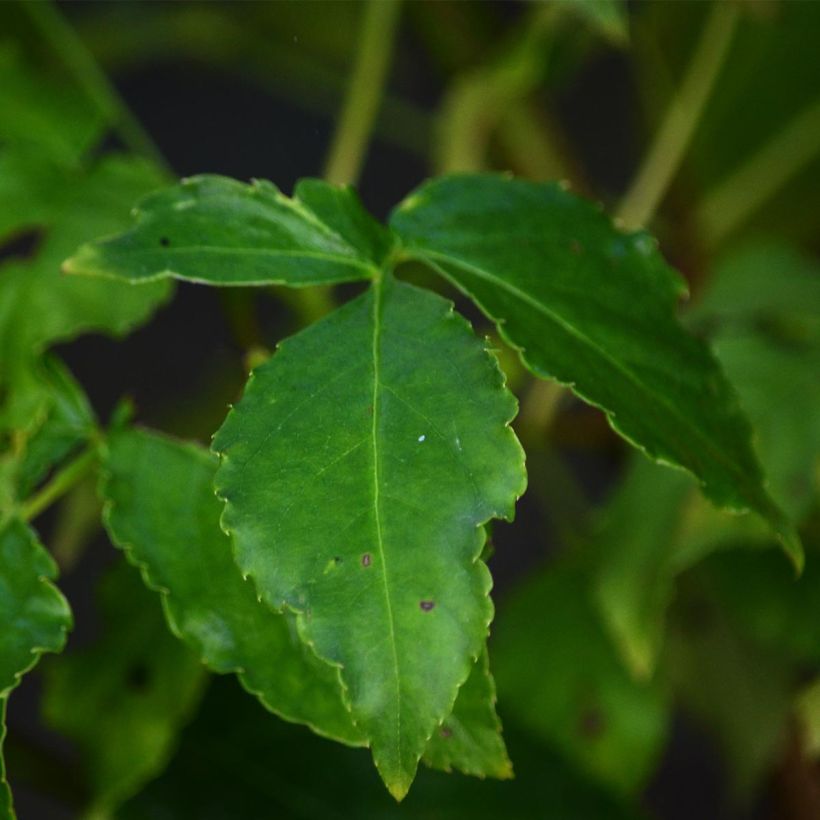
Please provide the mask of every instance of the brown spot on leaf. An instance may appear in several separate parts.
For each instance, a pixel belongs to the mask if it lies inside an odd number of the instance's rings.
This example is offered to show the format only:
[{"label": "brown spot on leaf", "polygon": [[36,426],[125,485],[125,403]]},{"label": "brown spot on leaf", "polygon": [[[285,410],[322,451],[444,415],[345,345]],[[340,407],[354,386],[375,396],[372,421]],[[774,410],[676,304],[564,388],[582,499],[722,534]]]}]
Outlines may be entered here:
[{"label": "brown spot on leaf", "polygon": [[603,714],[599,709],[592,707],[584,711],[581,716],[579,723],[579,731],[582,736],[588,739],[595,739],[601,736],[605,729],[605,720]]},{"label": "brown spot on leaf", "polygon": [[446,726],[442,726],[440,732],[441,736],[446,739],[452,738],[453,733],[452,729]]},{"label": "brown spot on leaf", "polygon": [[422,600],[419,605],[423,611],[428,612],[432,610],[435,606],[435,602],[430,600]]},{"label": "brown spot on leaf", "polygon": [[369,553],[365,553],[361,559],[361,563],[363,567],[368,567],[371,565],[372,559],[371,555]]}]

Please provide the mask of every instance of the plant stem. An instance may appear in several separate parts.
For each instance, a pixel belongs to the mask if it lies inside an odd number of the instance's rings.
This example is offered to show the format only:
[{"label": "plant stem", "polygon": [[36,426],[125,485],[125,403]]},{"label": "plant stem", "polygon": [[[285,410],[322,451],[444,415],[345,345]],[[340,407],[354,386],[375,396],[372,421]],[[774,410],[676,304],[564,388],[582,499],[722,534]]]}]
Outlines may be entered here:
[{"label": "plant stem", "polygon": [[397,27],[400,5],[399,0],[369,0],[364,15],[358,52],[342,112],[338,121],[323,175],[329,182],[337,184],[353,184],[358,180],[365,154],[384,89],[390,57]]},{"label": "plant stem", "polygon": [[117,129],[126,144],[135,152],[153,160],[160,168],[170,171],[166,161],[148,133],[123,101],[118,92],[79,37],[51,2],[22,2],[22,6],[34,24],[74,76],[80,86],[97,108]]},{"label": "plant stem", "polygon": [[716,244],[732,232],[803,167],[820,154],[820,100],[817,100],[797,115],[786,127],[708,194],[697,211],[697,220],[710,244]]},{"label": "plant stem", "polygon": [[98,453],[96,444],[92,444],[58,472],[44,487],[24,502],[21,508],[21,516],[24,521],[31,521],[83,479],[91,470],[97,461]]},{"label": "plant stem", "polygon": [[628,228],[637,228],[646,224],[653,216],[679,166],[702,114],[719,72],[726,58],[739,15],[738,4],[724,0],[715,0],[678,93],[674,95],[658,132],[632,184],[622,200],[617,217]]}]

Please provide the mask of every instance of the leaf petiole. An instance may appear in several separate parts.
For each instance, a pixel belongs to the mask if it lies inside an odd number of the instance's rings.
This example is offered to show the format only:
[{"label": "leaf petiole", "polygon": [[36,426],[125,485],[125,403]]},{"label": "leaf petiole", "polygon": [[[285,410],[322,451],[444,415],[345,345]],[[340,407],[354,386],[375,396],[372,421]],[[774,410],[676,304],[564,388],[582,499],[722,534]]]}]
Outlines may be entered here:
[{"label": "leaf petiole", "polygon": [[99,454],[97,442],[93,442],[62,469],[41,489],[23,503],[20,511],[22,519],[27,522],[32,520],[38,516],[88,475],[98,460]]}]

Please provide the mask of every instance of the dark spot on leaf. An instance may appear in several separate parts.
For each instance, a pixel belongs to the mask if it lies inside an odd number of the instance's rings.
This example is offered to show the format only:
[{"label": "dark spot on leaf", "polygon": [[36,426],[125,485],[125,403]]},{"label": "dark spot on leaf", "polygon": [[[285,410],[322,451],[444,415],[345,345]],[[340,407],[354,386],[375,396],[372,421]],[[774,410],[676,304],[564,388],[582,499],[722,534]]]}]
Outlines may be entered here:
[{"label": "dark spot on leaf", "polygon": [[372,559],[370,553],[365,553],[361,559],[361,563],[363,567],[369,567],[371,563]]},{"label": "dark spot on leaf", "polygon": [[126,683],[129,688],[135,691],[141,692],[147,689],[150,677],[149,670],[146,664],[142,663],[136,663],[127,670],[126,677]]},{"label": "dark spot on leaf", "polygon": [[423,611],[428,612],[432,610],[435,606],[435,602],[430,600],[421,600],[420,603],[420,607]]},{"label": "dark spot on leaf", "polygon": [[162,236],[164,237],[160,237],[159,242],[162,247],[169,247],[170,243],[170,240],[166,237]]},{"label": "dark spot on leaf", "polygon": [[582,736],[588,739],[595,739],[601,736],[605,729],[605,720],[603,715],[599,709],[593,707],[586,710],[582,713],[579,723],[579,731]]},{"label": "dark spot on leaf", "polygon": [[452,738],[453,733],[452,729],[446,726],[442,726],[440,732],[441,736],[446,739]]},{"label": "dark spot on leaf", "polygon": [[45,236],[45,231],[41,229],[32,229],[20,232],[4,243],[0,244],[0,260],[5,261],[9,259],[27,259],[35,256]]}]

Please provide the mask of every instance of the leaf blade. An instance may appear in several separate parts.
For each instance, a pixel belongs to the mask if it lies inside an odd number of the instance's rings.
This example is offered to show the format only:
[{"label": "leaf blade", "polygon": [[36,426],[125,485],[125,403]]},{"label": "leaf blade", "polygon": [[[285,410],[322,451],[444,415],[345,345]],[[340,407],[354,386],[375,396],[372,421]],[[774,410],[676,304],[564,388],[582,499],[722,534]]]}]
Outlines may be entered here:
[{"label": "leaf blade", "polygon": [[303,286],[372,279],[381,260],[372,256],[388,245],[388,233],[364,212],[351,188],[336,189],[317,181],[300,185],[306,201],[301,200],[298,189],[294,198],[285,197],[272,183],[258,180],[249,185],[218,175],[201,175],[161,190],[143,199],[135,208],[135,225],[125,233],[82,246],[64,265],[65,272],[143,282],[174,278],[206,284],[230,286],[277,285]]},{"label": "leaf blade", "polygon": [[802,547],[793,526],[764,490],[762,473],[751,446],[751,430],[738,405],[735,394],[706,345],[684,332],[674,316],[675,302],[686,291],[681,279],[664,263],[647,234],[622,235],[596,208],[555,185],[544,185],[486,175],[444,177],[423,185],[395,209],[389,222],[404,243],[406,253],[427,262],[471,298],[498,324],[500,334],[518,350],[524,363],[536,375],[566,384],[581,398],[605,411],[611,427],[654,460],[685,468],[697,476],[706,495],[717,505],[739,511],[754,510],[771,524],[798,569],[802,564]]},{"label": "leaf blade", "polygon": [[[101,494],[105,504],[104,523],[114,542],[141,571],[149,587],[162,593],[166,616],[173,632],[196,650],[206,665],[218,673],[236,672],[242,684],[270,710],[286,720],[305,723],[317,733],[354,746],[364,742],[344,709],[335,670],[321,662],[293,634],[285,618],[259,603],[250,584],[242,579],[231,555],[231,541],[219,528],[221,505],[211,489],[217,461],[203,449],[141,430],[118,432],[110,437]],[[170,479],[157,493],[156,475]]]},{"label": "leaf blade", "polygon": [[[12,520],[5,522],[0,533],[0,620],[5,626],[0,632],[0,738],[0,753],[5,733],[5,710],[10,693],[19,683],[22,675],[33,667],[44,652],[59,652],[65,644],[66,635],[72,624],[71,612],[67,603],[52,581],[56,574],[56,565],[37,539],[33,531],[20,521]],[[5,808],[10,816],[14,817],[10,791],[5,776],[5,768],[0,756],[0,808]]]},{"label": "leaf blade", "polygon": [[[478,560],[484,536],[479,525],[492,516],[511,516],[514,500],[524,490],[523,455],[508,425],[514,413],[515,401],[503,390],[501,372],[443,299],[388,278],[380,288],[372,289],[281,346],[274,357],[254,373],[243,396],[213,440],[221,457],[216,489],[226,502],[222,525],[234,535],[239,567],[253,578],[259,593],[273,608],[294,610],[301,634],[324,659],[341,667],[354,718],[370,740],[376,765],[391,792],[399,799],[405,795],[430,735],[452,709],[456,695],[481,647],[492,615],[487,568]],[[436,481],[452,492],[444,511],[427,513],[422,505],[441,500]],[[464,409],[464,394],[488,415],[479,420]],[[298,442],[297,448],[277,446],[278,441]],[[448,479],[448,465],[457,472],[459,480]],[[419,652],[422,641],[435,662]],[[414,545],[400,554],[395,551],[404,542]],[[429,372],[420,363],[420,350],[428,360]],[[299,396],[291,406],[280,397]],[[327,497],[339,500],[328,509]]]}]

